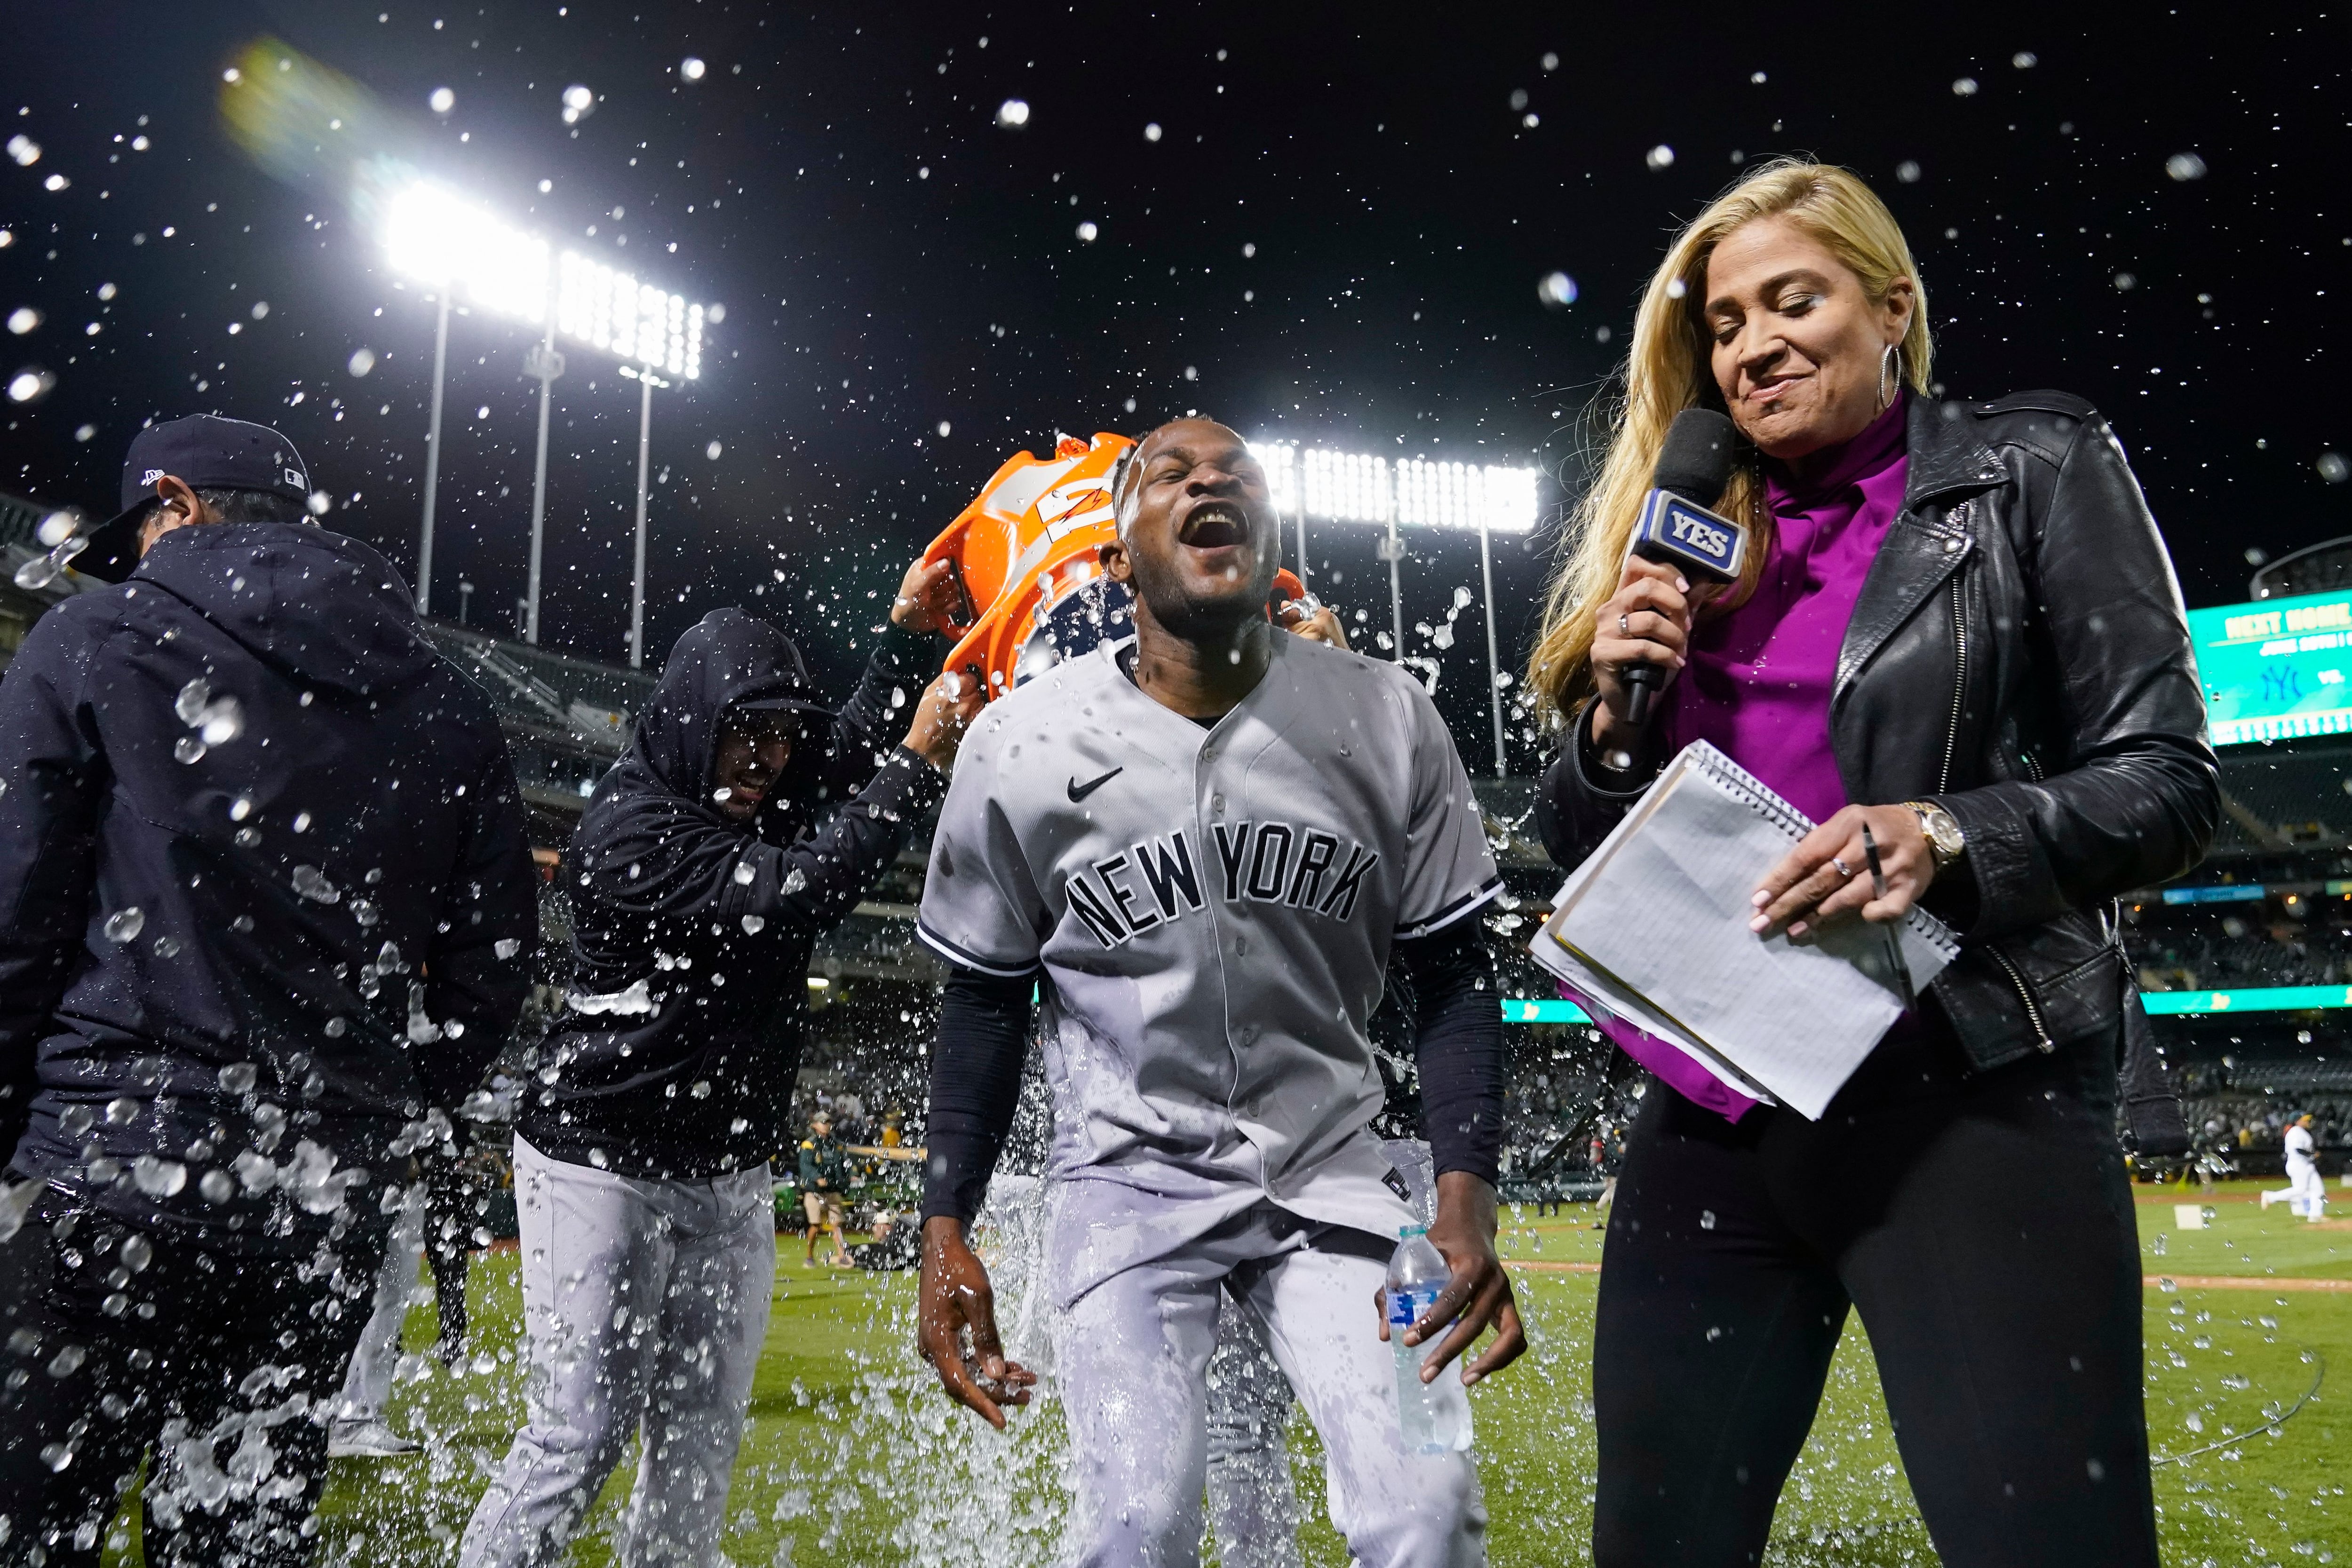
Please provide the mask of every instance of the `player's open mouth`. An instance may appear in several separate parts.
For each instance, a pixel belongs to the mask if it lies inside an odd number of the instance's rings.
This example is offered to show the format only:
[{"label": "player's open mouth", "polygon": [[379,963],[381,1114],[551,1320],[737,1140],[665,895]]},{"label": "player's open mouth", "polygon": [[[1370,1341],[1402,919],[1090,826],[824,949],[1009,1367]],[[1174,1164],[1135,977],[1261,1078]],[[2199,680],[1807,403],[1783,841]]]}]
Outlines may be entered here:
[{"label": "player's open mouth", "polygon": [[1240,508],[1223,500],[1209,500],[1197,505],[1187,516],[1179,531],[1179,542],[1190,548],[1208,550],[1247,544],[1250,536],[1246,517]]}]

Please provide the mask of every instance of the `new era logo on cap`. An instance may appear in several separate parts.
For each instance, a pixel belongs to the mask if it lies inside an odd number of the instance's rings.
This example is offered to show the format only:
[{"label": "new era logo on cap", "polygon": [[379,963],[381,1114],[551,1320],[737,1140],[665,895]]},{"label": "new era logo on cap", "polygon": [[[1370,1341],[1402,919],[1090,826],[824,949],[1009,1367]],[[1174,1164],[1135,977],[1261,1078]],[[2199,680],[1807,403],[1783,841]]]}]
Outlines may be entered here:
[{"label": "new era logo on cap", "polygon": [[152,500],[156,483],[166,476],[176,477],[194,489],[243,489],[276,493],[301,504],[310,499],[305,468],[289,440],[278,431],[257,424],[210,415],[198,415],[152,426],[133,438],[122,472],[120,502],[125,516]]}]

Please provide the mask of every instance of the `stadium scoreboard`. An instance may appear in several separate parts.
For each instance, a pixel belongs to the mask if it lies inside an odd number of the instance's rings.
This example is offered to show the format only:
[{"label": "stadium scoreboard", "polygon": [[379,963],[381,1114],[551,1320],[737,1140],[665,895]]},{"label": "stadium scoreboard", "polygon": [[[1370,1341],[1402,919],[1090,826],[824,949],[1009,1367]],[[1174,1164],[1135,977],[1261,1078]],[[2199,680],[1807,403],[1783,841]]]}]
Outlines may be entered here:
[{"label": "stadium scoreboard", "polygon": [[2352,732],[2352,594],[2336,592],[2189,611],[2190,632],[2208,705],[2213,744],[2225,745]]}]

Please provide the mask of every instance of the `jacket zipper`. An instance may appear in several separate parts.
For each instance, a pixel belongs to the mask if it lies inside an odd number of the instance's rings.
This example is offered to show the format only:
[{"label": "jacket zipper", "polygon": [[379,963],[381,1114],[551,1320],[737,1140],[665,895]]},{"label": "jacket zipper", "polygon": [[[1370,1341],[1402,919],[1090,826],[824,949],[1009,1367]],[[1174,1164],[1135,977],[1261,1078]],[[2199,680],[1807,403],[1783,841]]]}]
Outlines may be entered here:
[{"label": "jacket zipper", "polygon": [[1960,573],[1956,572],[1952,579],[1952,612],[1955,635],[1956,666],[1954,695],[1937,793],[1948,793],[1964,701],[1968,656]]},{"label": "jacket zipper", "polygon": [[2050,1037],[2041,1012],[2021,973],[1998,946],[1990,946],[1986,949],[2006,973],[2021,998],[2034,1030],[2036,1047],[2045,1054],[2054,1051],[2054,1043]]}]

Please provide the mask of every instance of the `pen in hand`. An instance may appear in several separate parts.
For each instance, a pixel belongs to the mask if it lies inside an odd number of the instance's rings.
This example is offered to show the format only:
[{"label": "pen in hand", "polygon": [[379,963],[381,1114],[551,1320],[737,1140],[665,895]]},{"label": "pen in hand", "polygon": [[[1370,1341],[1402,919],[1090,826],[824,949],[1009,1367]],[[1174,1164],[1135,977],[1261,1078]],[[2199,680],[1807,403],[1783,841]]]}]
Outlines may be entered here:
[{"label": "pen in hand", "polygon": [[[1916,1011],[1916,999],[1909,971],[1901,952],[1899,934],[1894,922],[1882,927],[1886,943],[1891,969],[1899,985],[1906,1011]],[[1868,824],[1862,824],[1861,834],[1868,869],[1872,879],[1874,900],[1884,900],[1888,892],[1880,855]]]}]

